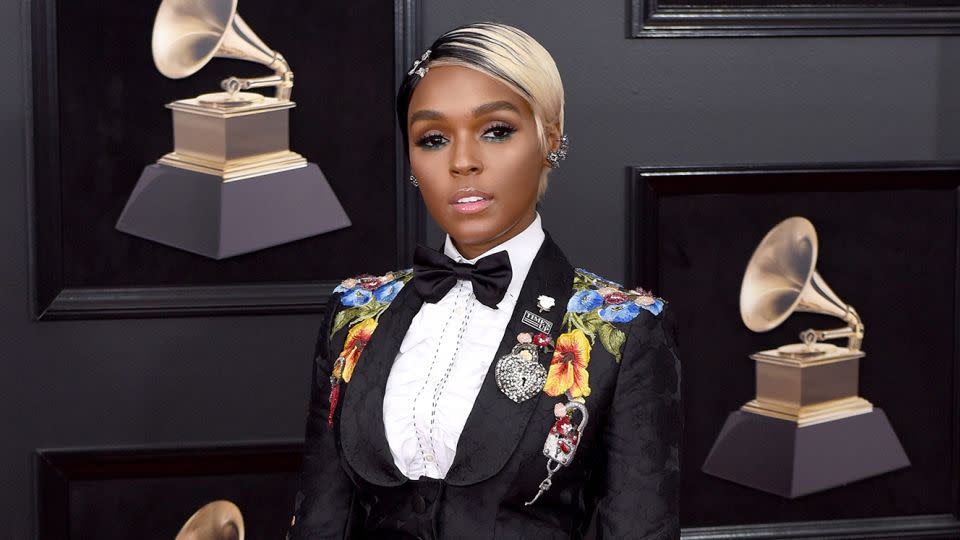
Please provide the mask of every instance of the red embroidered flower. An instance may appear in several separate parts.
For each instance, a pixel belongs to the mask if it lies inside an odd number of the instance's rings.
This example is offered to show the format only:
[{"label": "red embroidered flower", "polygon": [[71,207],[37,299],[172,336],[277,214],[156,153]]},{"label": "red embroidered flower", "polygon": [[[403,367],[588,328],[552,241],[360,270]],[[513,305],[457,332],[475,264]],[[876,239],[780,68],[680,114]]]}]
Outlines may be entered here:
[{"label": "red embroidered flower", "polygon": [[361,287],[366,290],[373,290],[379,287],[383,282],[380,277],[374,276],[367,274],[365,274],[358,277],[359,282]]},{"label": "red embroidered flower", "polygon": [[620,304],[625,302],[629,299],[629,295],[619,291],[615,291],[603,296],[605,303],[610,304]]},{"label": "red embroidered flower", "polygon": [[549,345],[552,343],[552,339],[547,334],[540,332],[533,336],[533,343],[539,346],[544,347]]}]

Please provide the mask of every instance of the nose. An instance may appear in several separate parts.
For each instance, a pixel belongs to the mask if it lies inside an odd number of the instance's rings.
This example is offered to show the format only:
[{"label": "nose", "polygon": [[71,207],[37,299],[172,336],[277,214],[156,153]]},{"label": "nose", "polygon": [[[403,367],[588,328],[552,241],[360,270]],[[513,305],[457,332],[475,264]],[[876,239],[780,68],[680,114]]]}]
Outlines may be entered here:
[{"label": "nose", "polygon": [[477,144],[470,140],[462,141],[454,142],[451,155],[450,170],[451,175],[456,176],[476,175],[483,171],[482,160],[479,158]]}]

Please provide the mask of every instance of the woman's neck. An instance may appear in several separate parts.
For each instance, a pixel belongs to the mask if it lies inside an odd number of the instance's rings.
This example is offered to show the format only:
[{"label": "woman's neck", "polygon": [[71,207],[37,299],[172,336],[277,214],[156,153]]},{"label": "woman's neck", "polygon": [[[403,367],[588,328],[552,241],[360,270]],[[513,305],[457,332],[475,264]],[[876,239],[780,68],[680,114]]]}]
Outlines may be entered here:
[{"label": "woman's neck", "polygon": [[518,235],[533,223],[536,218],[536,210],[534,209],[525,215],[512,226],[498,236],[485,242],[469,244],[462,243],[451,235],[451,240],[454,246],[461,255],[466,259],[473,259]]}]

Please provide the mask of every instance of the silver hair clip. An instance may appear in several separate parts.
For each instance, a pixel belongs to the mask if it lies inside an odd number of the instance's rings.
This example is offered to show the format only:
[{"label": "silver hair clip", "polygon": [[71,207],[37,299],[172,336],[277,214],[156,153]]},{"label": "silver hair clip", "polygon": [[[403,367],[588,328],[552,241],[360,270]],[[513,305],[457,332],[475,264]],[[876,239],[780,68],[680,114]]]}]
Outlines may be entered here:
[{"label": "silver hair clip", "polygon": [[412,75],[415,73],[421,78],[425,75],[429,68],[428,66],[419,67],[421,63],[427,62],[431,53],[431,49],[427,49],[420,58],[414,61],[412,68],[408,71],[407,75]]}]

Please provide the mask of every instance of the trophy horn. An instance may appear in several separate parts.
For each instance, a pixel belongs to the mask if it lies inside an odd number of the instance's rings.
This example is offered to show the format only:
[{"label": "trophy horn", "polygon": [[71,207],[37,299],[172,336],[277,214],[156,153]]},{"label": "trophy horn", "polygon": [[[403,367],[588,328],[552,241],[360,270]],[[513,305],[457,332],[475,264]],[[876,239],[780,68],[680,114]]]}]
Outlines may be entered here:
[{"label": "trophy horn", "polygon": [[174,540],[245,540],[245,530],[243,518],[240,510],[233,502],[225,500],[217,500],[205,505],[194,513],[183,526]]},{"label": "trophy horn", "polygon": [[783,221],[768,232],[755,250],[746,268],[740,291],[740,310],[743,323],[754,332],[766,332],[778,326],[796,311],[831,315],[844,321],[849,326],[833,330],[804,330],[800,338],[808,345],[818,341],[847,337],[850,350],[859,350],[864,332],[862,321],[854,308],[840,299],[816,270],[818,251],[818,239],[812,223],[803,217],[792,217]]},{"label": "trophy horn", "polygon": [[156,67],[165,76],[175,79],[187,77],[197,72],[214,57],[232,58],[260,63],[274,70],[276,75],[267,77],[244,79],[233,77],[224,80],[220,85],[231,94],[250,88],[277,86],[277,99],[285,101],[290,99],[293,83],[293,73],[283,56],[266,45],[237,13],[237,0],[163,0],[156,15],[152,37],[152,53]]}]

